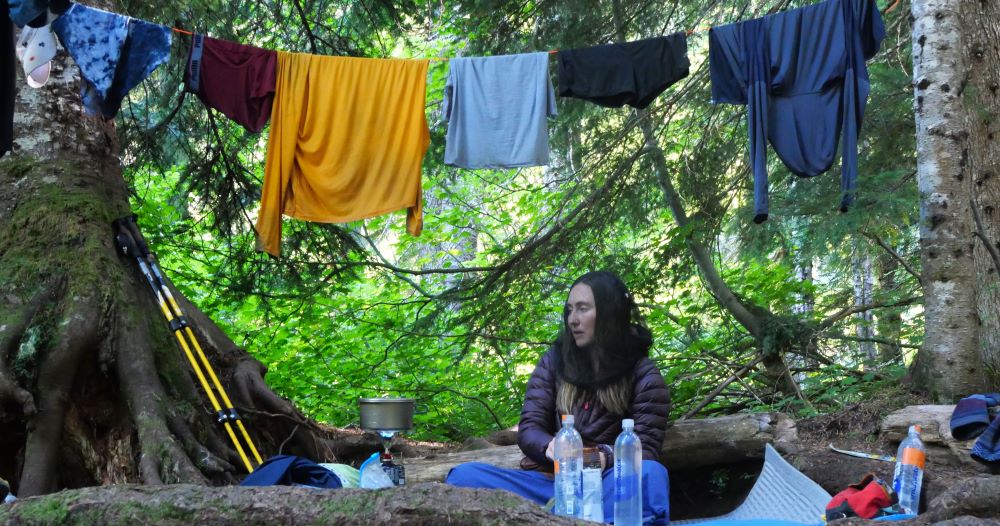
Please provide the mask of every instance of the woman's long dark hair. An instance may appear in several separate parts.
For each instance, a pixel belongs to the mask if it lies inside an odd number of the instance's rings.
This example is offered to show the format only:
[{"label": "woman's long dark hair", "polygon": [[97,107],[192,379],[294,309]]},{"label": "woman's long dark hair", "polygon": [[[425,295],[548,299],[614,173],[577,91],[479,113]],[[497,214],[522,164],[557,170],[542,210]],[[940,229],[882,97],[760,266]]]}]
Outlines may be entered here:
[{"label": "woman's long dark hair", "polygon": [[574,386],[572,399],[577,402],[580,397],[590,398],[613,385],[619,386],[614,390],[621,391],[626,385],[630,393],[632,376],[636,363],[642,358],[647,356],[653,340],[650,331],[644,326],[633,298],[625,285],[616,274],[606,271],[594,271],[580,276],[572,285],[584,284],[590,287],[594,297],[596,316],[593,343],[584,348],[577,347],[568,324],[568,309],[564,309],[562,332],[554,344],[556,372],[560,380]]}]

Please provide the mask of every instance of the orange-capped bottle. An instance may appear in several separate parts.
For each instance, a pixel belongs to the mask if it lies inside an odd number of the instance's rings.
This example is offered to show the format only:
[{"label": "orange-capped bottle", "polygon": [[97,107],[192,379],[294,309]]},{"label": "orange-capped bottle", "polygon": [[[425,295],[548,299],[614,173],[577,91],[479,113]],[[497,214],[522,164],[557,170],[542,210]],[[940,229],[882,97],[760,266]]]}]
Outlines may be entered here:
[{"label": "orange-capped bottle", "polygon": [[909,427],[907,438],[902,441],[898,450],[893,481],[893,488],[898,496],[900,506],[906,514],[917,515],[919,511],[920,497],[922,481],[926,460],[926,450],[920,438],[920,428],[917,424]]}]

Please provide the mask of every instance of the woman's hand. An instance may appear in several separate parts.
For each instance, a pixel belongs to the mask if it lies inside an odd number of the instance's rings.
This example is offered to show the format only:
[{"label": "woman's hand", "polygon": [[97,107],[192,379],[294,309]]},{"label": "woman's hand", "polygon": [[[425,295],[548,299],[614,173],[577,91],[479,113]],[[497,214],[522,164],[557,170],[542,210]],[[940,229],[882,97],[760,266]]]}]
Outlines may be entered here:
[{"label": "woman's hand", "polygon": [[545,451],[545,455],[549,460],[555,461],[554,454],[554,445],[555,439],[553,438],[548,444]]}]

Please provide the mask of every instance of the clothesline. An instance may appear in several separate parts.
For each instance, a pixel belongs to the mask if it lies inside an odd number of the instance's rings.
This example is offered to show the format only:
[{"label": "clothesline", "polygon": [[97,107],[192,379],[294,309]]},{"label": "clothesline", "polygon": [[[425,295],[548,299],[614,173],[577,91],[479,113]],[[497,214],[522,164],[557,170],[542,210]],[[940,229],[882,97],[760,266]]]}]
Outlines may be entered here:
[{"label": "clothesline", "polygon": [[[170,32],[193,35],[185,70],[185,89],[251,132],[258,133],[270,122],[267,159],[257,226],[258,249],[279,256],[282,216],[312,221],[347,222],[406,208],[408,232],[417,236],[422,228],[421,165],[430,141],[426,121],[427,60],[358,60],[256,48],[73,3],[48,29],[33,33],[51,39],[55,33],[81,70],[81,98],[86,114],[113,118],[128,92],[170,58]],[[841,212],[849,209],[856,188],[858,132],[869,88],[866,61],[876,54],[886,33],[880,14],[894,10],[900,0],[881,11],[874,0],[826,0],[812,5],[738,23],[713,26],[713,48],[709,51],[713,102],[747,106],[750,157],[754,178],[754,222],[768,218],[767,148],[769,143],[790,171],[810,178],[828,170],[841,150]],[[443,164],[466,169],[504,169],[549,165],[548,120],[557,114],[548,54],[558,53],[558,94],[613,108],[646,108],[667,88],[689,74],[686,31],[637,41],[534,53],[451,60],[442,103],[442,119],[448,121]],[[747,89],[760,81],[760,70],[783,80],[780,90]],[[48,68],[24,61],[26,76],[40,71],[47,80]],[[38,49],[55,52],[55,42],[37,41]],[[337,188],[358,188],[348,200]],[[297,186],[312,189],[305,193],[288,191]],[[760,48],[745,43],[764,42]]]},{"label": "clothesline", "polygon": [[[685,32],[687,36],[707,31],[711,29],[710,25],[688,30]],[[902,0],[894,0],[896,1],[882,11],[883,15],[890,13],[898,7]],[[174,32],[190,36],[195,34],[193,32],[175,27],[169,28]],[[445,57],[436,57],[432,58],[429,58],[430,61],[446,61],[451,59]],[[551,55],[554,55],[558,53],[558,49],[546,51]]]}]

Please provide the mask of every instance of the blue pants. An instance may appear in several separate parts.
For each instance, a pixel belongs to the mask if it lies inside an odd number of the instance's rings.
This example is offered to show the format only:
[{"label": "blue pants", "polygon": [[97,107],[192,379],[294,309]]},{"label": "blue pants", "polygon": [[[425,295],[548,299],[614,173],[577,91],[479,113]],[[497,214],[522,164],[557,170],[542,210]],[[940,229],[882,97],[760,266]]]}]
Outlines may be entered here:
[{"label": "blue pants", "polygon": [[[509,491],[542,505],[546,504],[554,495],[554,483],[552,475],[541,472],[502,468],[483,463],[474,462],[457,465],[449,472],[445,482],[459,487],[501,489]],[[669,522],[669,482],[667,470],[660,462],[644,460],[642,464],[642,488],[644,524],[651,524],[655,526],[666,526]],[[605,523],[613,523],[614,515],[614,484],[613,469],[604,471],[602,492]]]}]

